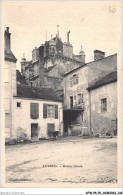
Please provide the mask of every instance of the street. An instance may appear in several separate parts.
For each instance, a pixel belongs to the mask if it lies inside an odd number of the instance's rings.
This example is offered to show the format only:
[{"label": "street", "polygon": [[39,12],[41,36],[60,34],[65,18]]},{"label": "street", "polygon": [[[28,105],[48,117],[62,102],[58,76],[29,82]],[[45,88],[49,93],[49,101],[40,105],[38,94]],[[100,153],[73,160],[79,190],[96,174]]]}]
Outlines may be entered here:
[{"label": "street", "polygon": [[73,136],[69,137],[53,140],[55,141],[43,141],[27,144],[23,144],[10,146],[6,146],[6,182],[9,183],[51,183],[49,182],[56,183],[60,182],[73,183],[113,183],[117,182],[117,138],[108,139],[104,138],[96,138],[84,139],[80,137],[71,137]]}]

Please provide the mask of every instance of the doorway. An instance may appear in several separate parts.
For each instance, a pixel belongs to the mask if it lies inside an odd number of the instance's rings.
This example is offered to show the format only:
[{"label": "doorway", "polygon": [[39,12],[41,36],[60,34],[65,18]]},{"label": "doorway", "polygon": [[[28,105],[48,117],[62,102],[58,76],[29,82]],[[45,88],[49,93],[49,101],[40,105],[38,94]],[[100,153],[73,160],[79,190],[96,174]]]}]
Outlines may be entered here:
[{"label": "doorway", "polygon": [[34,141],[38,140],[38,123],[32,123],[31,126],[31,140]]},{"label": "doorway", "polygon": [[50,135],[54,132],[55,128],[55,127],[54,123],[48,123],[47,125],[48,137],[50,137]]},{"label": "doorway", "polygon": [[70,109],[73,109],[73,96],[70,96]]},{"label": "doorway", "polygon": [[115,136],[117,136],[117,118],[116,120],[112,120],[111,123],[111,130],[113,130],[114,137]]}]

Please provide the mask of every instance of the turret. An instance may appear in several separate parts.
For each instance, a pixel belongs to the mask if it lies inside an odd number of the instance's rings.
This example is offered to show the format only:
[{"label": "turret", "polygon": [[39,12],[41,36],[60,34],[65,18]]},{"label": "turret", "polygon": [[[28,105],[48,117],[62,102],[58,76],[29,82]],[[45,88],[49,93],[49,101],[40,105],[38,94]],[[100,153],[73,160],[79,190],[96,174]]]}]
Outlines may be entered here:
[{"label": "turret", "polygon": [[85,63],[85,53],[82,49],[82,45],[81,47],[81,51],[79,52],[80,56],[80,58],[79,58],[82,63]]},{"label": "turret", "polygon": [[84,65],[85,61],[85,53],[82,49],[82,45],[81,47],[81,51],[80,49],[79,55],[74,55],[74,59],[78,61],[83,63]]},{"label": "turret", "polygon": [[64,43],[63,46],[63,55],[69,57],[69,58],[73,58],[73,47],[71,43],[70,45],[69,35],[70,33],[70,29],[67,33],[67,43]]},{"label": "turret", "polygon": [[[52,39],[49,41],[49,54],[56,54],[56,42]],[[50,37],[52,38],[52,36]]]},{"label": "turret", "polygon": [[24,77],[25,75],[25,71],[26,59],[23,53],[23,56],[21,60],[21,72]]}]

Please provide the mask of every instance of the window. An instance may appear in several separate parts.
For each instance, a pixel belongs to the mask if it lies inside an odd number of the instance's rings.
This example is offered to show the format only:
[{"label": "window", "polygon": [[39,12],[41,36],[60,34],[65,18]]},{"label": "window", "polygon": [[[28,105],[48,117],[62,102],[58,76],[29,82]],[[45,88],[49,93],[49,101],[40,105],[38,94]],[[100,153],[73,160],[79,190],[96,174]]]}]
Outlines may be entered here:
[{"label": "window", "polygon": [[31,103],[30,106],[30,117],[33,119],[38,119],[39,117],[39,104],[37,103]]},{"label": "window", "polygon": [[79,75],[75,74],[73,76],[73,84],[77,84],[78,82],[78,76]]},{"label": "window", "polygon": [[83,99],[83,93],[77,95],[78,97],[78,105],[84,102]]},{"label": "window", "polygon": [[101,98],[101,112],[107,111],[107,98],[103,98],[102,100]]},{"label": "window", "polygon": [[70,85],[71,87],[76,84],[78,83],[78,74],[74,74],[73,76],[70,76]]},{"label": "window", "polygon": [[43,104],[43,118],[53,118],[58,119],[58,105],[57,105]]},{"label": "window", "polygon": [[19,102],[17,102],[17,107],[21,107],[21,103]]},{"label": "window", "polygon": [[48,105],[47,108],[47,118],[54,118],[54,105]]}]

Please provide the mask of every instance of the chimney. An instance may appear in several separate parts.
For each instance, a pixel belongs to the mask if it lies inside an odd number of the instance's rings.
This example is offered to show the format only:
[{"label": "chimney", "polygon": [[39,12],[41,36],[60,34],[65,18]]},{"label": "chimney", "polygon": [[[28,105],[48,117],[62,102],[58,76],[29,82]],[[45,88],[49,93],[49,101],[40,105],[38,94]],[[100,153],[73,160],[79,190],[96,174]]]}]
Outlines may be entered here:
[{"label": "chimney", "polygon": [[6,27],[6,29],[4,33],[4,37],[5,45],[4,43],[5,47],[4,49],[7,51],[11,51],[11,33],[9,33],[9,27]]},{"label": "chimney", "polygon": [[69,43],[69,37],[70,29],[67,33],[67,42],[69,45],[70,41]]},{"label": "chimney", "polygon": [[57,34],[59,37],[59,25],[57,25]]},{"label": "chimney", "polygon": [[94,53],[94,60],[97,60],[105,58],[105,52],[99,50],[95,50]]}]

